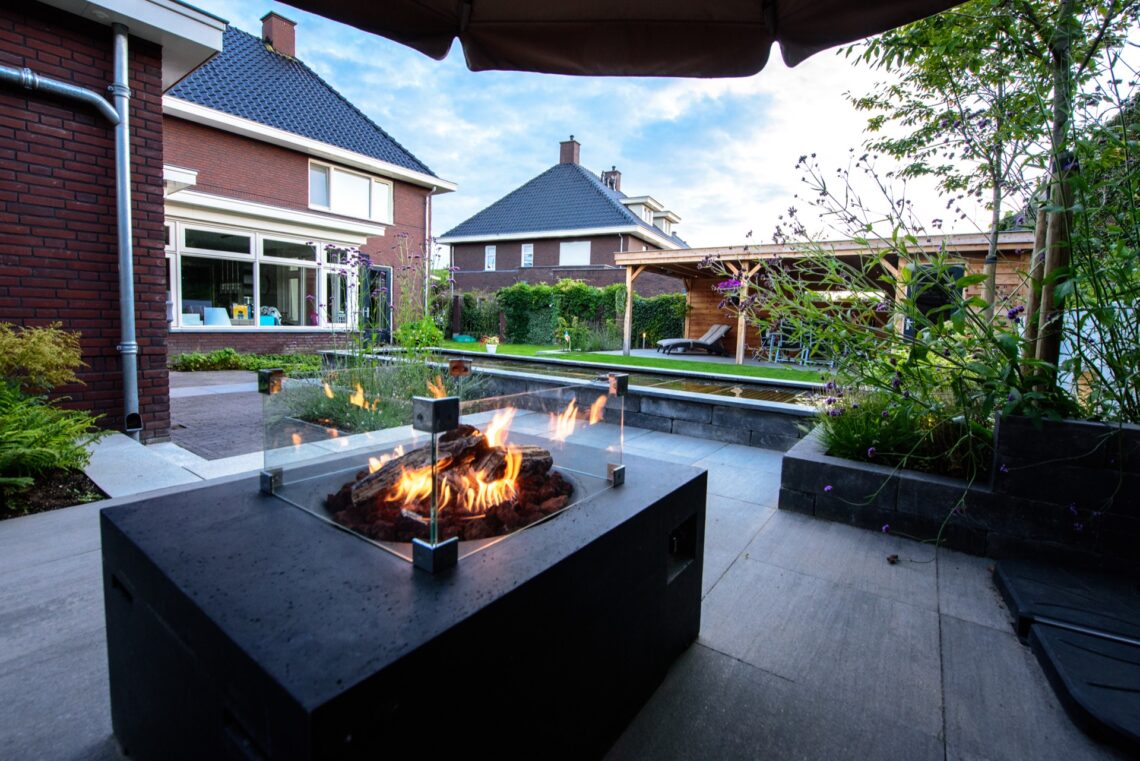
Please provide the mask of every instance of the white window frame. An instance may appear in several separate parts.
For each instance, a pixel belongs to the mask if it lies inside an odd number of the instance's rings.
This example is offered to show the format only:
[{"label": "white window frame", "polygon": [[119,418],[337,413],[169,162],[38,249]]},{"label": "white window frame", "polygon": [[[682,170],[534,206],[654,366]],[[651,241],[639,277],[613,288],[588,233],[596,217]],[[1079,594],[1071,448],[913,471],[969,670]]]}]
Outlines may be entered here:
[{"label": "white window frame", "polygon": [[[393,224],[394,212],[394,183],[389,180],[364,173],[350,170],[325,162],[310,160],[308,165],[310,172],[313,167],[320,167],[326,170],[327,184],[328,206],[314,203],[310,195],[308,204],[310,209],[361,219],[366,219],[384,224]],[[332,177],[336,172],[370,180],[368,202],[369,214],[365,217],[355,214],[347,213],[343,208],[338,206],[334,191],[335,184]],[[386,189],[385,198],[378,202],[377,191],[378,185]],[[307,176],[306,191],[310,190]]]},{"label": "white window frame", "polygon": [[534,243],[521,243],[520,264],[520,268],[530,268],[534,266],[533,262],[534,254]]},{"label": "white window frame", "polygon": [[494,245],[486,245],[484,255],[484,271],[496,271],[497,260],[497,247]]},{"label": "white window frame", "polygon": [[[242,227],[200,223],[195,220],[175,220],[164,223],[171,228],[171,245],[165,249],[171,276],[174,319],[170,327],[190,332],[243,331],[322,331],[352,329],[358,324],[357,305],[358,286],[356,269],[350,265],[329,263],[325,252],[328,246],[354,249],[354,244],[335,240],[311,240],[288,233]],[[252,264],[253,284],[252,325],[210,326],[199,325],[187,326],[182,325],[182,262],[184,257],[233,261]],[[307,268],[315,271],[317,287],[315,295],[319,317],[318,325],[278,326],[260,326],[261,290],[261,264]],[[251,252],[247,254],[185,247],[185,231],[188,228],[248,236],[251,240]],[[345,275],[348,279],[346,322],[333,322],[327,319],[327,274],[338,273]],[[266,239],[305,244],[311,242],[316,249],[314,260],[290,259],[263,255],[264,243]]]},{"label": "white window frame", "polygon": [[[591,241],[587,240],[585,241],[561,241],[559,244],[559,266],[566,266],[570,267],[581,266],[588,266],[591,264],[592,248]],[[580,256],[584,246],[585,252],[585,262],[567,260],[568,255],[572,254]]]}]

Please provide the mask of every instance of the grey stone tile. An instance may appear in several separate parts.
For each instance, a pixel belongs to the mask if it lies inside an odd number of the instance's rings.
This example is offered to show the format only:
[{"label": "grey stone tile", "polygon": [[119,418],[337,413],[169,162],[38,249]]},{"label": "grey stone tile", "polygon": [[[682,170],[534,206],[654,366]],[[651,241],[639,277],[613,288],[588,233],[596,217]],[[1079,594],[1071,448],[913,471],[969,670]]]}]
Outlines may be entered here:
[{"label": "grey stone tile", "polygon": [[743,551],[751,539],[771,517],[775,511],[771,508],[759,506],[753,503],[740,501],[717,495],[709,494],[707,501],[702,595],[707,595],[719,579]]},{"label": "grey stone tile", "polygon": [[[913,541],[875,531],[869,531],[782,510],[774,516],[748,547],[751,557],[781,567],[933,611],[938,609],[938,583],[933,548]],[[887,560],[888,555],[898,555],[901,561],[892,565]]]},{"label": "grey stone tile", "polygon": [[993,560],[943,549],[938,552],[938,585],[939,609],[942,614],[1007,632],[1013,631],[1013,619],[993,582],[992,573]]},{"label": "grey stone tile", "polygon": [[[923,734],[936,735],[943,729],[938,620],[937,612],[755,560],[757,554],[750,549],[740,561],[734,563],[703,601],[701,643],[777,675],[815,689],[877,715],[890,716]],[[768,532],[774,517],[760,533]]]},{"label": "grey stone tile", "polygon": [[697,644],[691,647],[673,667],[665,681],[606,755],[608,761],[655,759],[706,761],[768,760],[831,761],[838,759],[905,759],[909,761],[943,761],[943,746],[936,736],[920,732],[894,717],[872,714],[865,706],[844,702],[822,691],[788,681]]},{"label": "grey stone tile", "polygon": [[1030,650],[1019,643],[1013,633],[944,616],[942,622],[943,668],[945,683],[946,743],[954,758],[982,757],[990,761],[1051,761],[1124,759],[1128,756],[1089,739],[1068,719]]},{"label": "grey stone tile", "polygon": [[26,658],[35,656],[45,648],[86,636],[103,628],[103,607],[100,570],[102,561],[99,552],[94,551],[30,568],[16,576],[6,578],[4,587],[0,591],[0,674],[9,672]]},{"label": "grey stone tile", "polygon": [[[91,449],[91,459],[84,472],[110,497],[126,496],[157,489],[199,482],[198,478],[122,433],[114,433],[95,444]],[[260,442],[260,422],[257,429]]]},{"label": "grey stone tile", "polygon": [[102,501],[48,512],[0,521],[0,578],[4,578],[6,588],[10,574],[26,570],[41,563],[49,563],[64,557],[91,551],[100,548],[98,511],[107,501]]},{"label": "grey stone tile", "polygon": [[265,446],[262,418],[263,395],[254,392],[230,393],[172,398],[170,406],[171,424],[171,440],[180,446],[208,460],[218,459],[262,450]]},{"label": "grey stone tile", "polygon": [[627,439],[626,448],[635,454],[675,462],[692,463],[709,456],[724,447],[724,443],[704,439],[653,431],[632,441]]},{"label": "grey stone tile", "polygon": [[729,444],[705,457],[703,462],[731,465],[757,473],[761,472],[779,474],[784,453],[778,451],[737,444]]},{"label": "grey stone tile", "polygon": [[710,457],[694,462],[693,465],[708,470],[708,493],[774,508],[778,504],[779,486],[779,475],[768,471],[753,472],[741,467],[712,462]]},{"label": "grey stone tile", "polygon": [[117,748],[111,738],[111,729],[105,641],[102,634],[86,638],[82,645],[51,659],[29,663],[27,667],[0,676],[0,758],[24,761],[64,759],[119,759]]}]

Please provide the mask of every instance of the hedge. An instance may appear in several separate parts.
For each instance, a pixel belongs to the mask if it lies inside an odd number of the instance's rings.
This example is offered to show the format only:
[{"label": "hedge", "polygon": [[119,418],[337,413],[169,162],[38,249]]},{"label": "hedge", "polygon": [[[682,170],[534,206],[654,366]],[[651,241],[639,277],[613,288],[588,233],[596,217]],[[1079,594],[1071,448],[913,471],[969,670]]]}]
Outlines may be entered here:
[{"label": "hedge", "polygon": [[[613,335],[616,326],[619,337],[625,306],[625,287],[621,283],[599,288],[579,280],[563,279],[554,285],[518,283],[498,290],[492,299],[486,295],[464,294],[462,322],[464,334],[478,336],[498,333],[498,313],[505,315],[506,329],[503,339],[508,343],[551,344],[560,342],[560,336],[555,335],[560,319],[570,323],[576,316],[581,324],[591,326],[595,333]],[[651,344],[662,338],[683,336],[686,305],[684,294],[668,294],[645,298],[634,294],[632,334],[637,345],[643,332]]]}]

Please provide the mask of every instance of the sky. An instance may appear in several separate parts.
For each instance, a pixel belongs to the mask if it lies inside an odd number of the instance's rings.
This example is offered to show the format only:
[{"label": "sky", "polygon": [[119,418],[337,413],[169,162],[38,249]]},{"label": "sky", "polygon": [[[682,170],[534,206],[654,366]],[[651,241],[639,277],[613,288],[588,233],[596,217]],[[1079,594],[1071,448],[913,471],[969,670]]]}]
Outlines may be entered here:
[{"label": "sky", "polygon": [[[432,234],[439,236],[558,162],[559,143],[573,135],[581,145],[581,165],[597,173],[615,166],[622,172],[622,190],[629,195],[651,195],[682,218],[673,230],[695,248],[769,241],[779,216],[795,205],[810,232],[834,238],[805,211],[797,158],[814,153],[825,173],[848,164],[851,149],[860,149],[867,115],[854,111],[844,94],[866,94],[881,75],[850,63],[835,51],[825,51],[789,70],[774,47],[766,69],[750,78],[714,79],[574,77],[525,73],[468,71],[458,42],[444,61],[436,61],[399,44],[282,4],[233,0],[192,0],[193,4],[250,33],[260,34],[260,17],[272,10],[297,22],[297,56],[442,178],[458,184],[458,191],[435,196]],[[911,187],[908,192],[922,221],[946,217],[945,206],[930,187]],[[984,221],[985,211],[972,207],[969,221],[946,226],[945,232],[977,232],[974,220]]]}]

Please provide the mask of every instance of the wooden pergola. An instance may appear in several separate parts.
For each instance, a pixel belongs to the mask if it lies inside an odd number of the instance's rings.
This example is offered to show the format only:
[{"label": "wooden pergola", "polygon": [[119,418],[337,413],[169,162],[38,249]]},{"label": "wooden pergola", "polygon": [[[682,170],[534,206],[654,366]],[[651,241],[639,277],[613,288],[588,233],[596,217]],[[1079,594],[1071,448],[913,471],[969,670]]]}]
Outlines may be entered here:
[{"label": "wooden pergola", "polygon": [[[643,272],[652,272],[682,279],[686,293],[685,338],[700,337],[711,324],[725,321],[726,312],[719,307],[721,296],[711,288],[721,278],[702,265],[707,262],[715,262],[740,279],[752,276],[767,260],[804,258],[815,254],[806,254],[800,245],[765,244],[671,250],[652,250],[614,253],[615,263],[626,270],[626,302],[624,320],[623,353],[629,355],[632,344],[632,314],[634,283]],[[820,242],[815,245],[854,265],[869,257],[881,257],[879,264],[898,281],[900,269],[912,263],[920,263],[943,250],[961,258],[970,273],[982,272],[989,245],[988,237],[980,234],[958,235],[923,236],[914,244],[908,245],[908,255],[903,257],[886,241],[859,242],[846,240]],[[998,244],[998,286],[1013,292],[1023,287],[1019,273],[1027,270],[1034,243],[1034,234],[1031,230],[1000,233]],[[736,327],[725,340],[735,340],[736,364],[743,364],[747,343],[747,327],[744,313],[740,312],[735,317]]]}]

